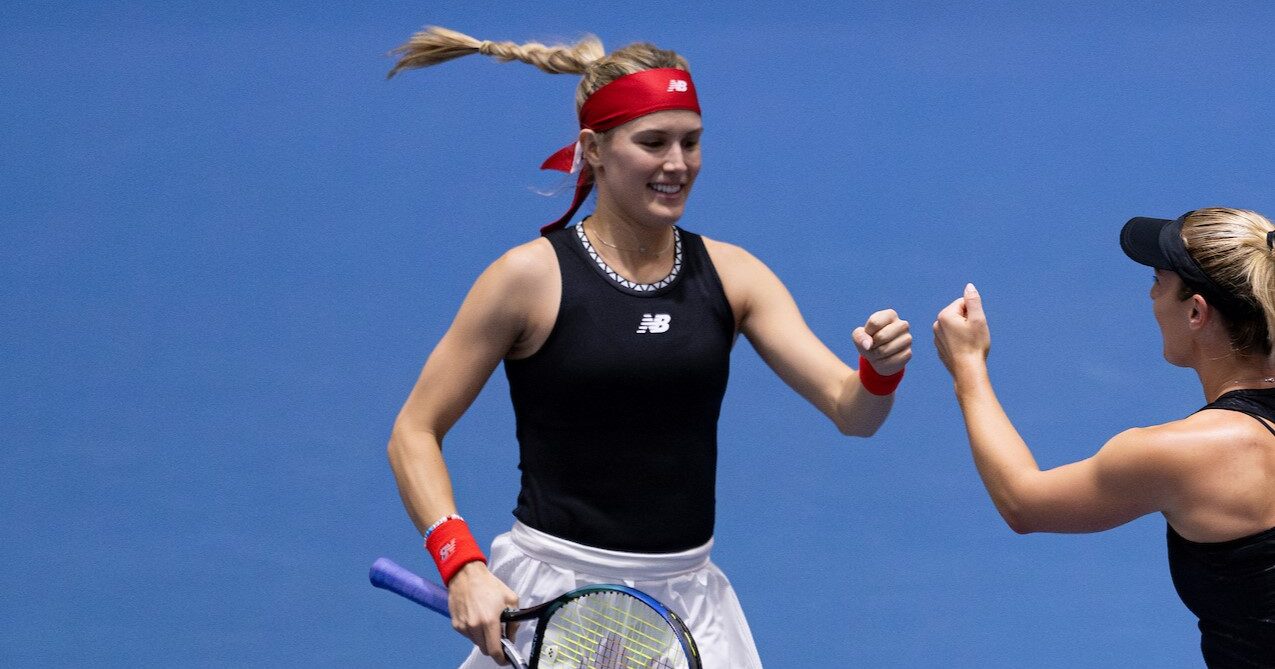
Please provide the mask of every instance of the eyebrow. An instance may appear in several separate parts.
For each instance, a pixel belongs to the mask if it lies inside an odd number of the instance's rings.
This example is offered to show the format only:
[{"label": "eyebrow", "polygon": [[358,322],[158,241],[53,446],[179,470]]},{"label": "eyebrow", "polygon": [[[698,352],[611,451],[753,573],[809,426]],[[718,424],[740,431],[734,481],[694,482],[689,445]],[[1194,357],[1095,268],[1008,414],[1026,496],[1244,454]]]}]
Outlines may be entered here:
[{"label": "eyebrow", "polygon": [[662,128],[648,128],[637,130],[633,133],[636,135],[650,134],[673,135],[686,135],[700,133],[704,130],[701,126],[690,130],[678,130]]}]

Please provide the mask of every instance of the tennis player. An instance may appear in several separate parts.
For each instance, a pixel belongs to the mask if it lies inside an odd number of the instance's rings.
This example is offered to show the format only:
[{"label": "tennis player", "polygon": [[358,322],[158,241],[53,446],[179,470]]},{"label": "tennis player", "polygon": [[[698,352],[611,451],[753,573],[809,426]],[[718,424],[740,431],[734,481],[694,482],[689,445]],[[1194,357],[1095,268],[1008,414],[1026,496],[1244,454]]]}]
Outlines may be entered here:
[{"label": "tennis player", "polygon": [[[464,668],[501,663],[498,617],[504,607],[541,601],[590,582],[618,582],[637,586],[685,618],[709,669],[745,669],[761,666],[749,628],[729,581],[712,562],[718,417],[734,341],[741,332],[780,377],[831,419],[846,435],[869,436],[884,422],[912,348],[908,324],[891,310],[876,311],[851,336],[861,356],[857,373],[810,332],[785,286],[761,261],[740,248],[677,227],[700,169],[702,121],[695,86],[683,57],[647,44],[633,44],[608,55],[593,36],[569,47],[482,41],[443,28],[427,28],[401,47],[394,73],[474,53],[532,64],[547,72],[582,75],[576,99],[581,130],[573,142],[547,160],[545,166],[578,174],[572,207],[536,239],[507,251],[479,276],[446,334],[433,350],[393,429],[388,451],[402,498],[447,583],[454,627],[477,645]],[[488,562],[458,515],[441,450],[442,440],[502,361],[508,378],[520,449],[521,485],[511,531],[495,538]],[[597,190],[593,215],[567,228],[590,190]],[[524,651],[529,633],[514,639]]]},{"label": "tennis player", "polygon": [[1275,330],[1275,233],[1271,221],[1252,211],[1214,208],[1192,211],[1174,220],[1135,217],[1124,226],[1120,244],[1130,259],[1156,269],[1150,297],[1163,340],[1163,356],[1171,364],[1196,370],[1207,405],[1184,419],[1119,433],[1088,459],[1042,472],[997,400],[986,365],[991,339],[980,295],[973,286],[939,314],[933,330],[940,355],[952,376],[978,470],[999,512],[1015,532],[1097,532],[1156,511],[1166,518],[1170,572],[1181,599],[1199,619],[1203,656],[1209,667],[1275,667],[1275,359],[1272,355],[1272,334]]}]

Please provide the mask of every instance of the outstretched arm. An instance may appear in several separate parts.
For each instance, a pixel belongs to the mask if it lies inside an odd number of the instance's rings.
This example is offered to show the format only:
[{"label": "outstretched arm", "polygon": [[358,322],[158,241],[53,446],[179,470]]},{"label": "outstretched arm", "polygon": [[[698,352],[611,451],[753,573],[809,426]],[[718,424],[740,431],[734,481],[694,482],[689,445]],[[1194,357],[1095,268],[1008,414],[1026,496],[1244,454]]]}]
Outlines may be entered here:
[{"label": "outstretched arm", "polygon": [[[724,243],[706,240],[741,331],[747,337],[759,354],[781,379],[832,420],[843,434],[870,437],[886,419],[893,404],[893,394],[875,395],[865,390],[857,372],[840,359],[809,329],[789,291],[767,266],[741,248]],[[911,336],[907,321],[901,320],[892,309],[873,313],[865,324],[851,334],[859,352],[880,375],[887,376],[900,372],[911,357]]]},{"label": "outstretched arm", "polygon": [[1004,411],[993,390],[986,363],[990,347],[990,333],[978,291],[970,283],[962,296],[942,310],[934,324],[935,343],[941,359],[954,379],[956,395],[965,420],[973,458],[987,491],[1007,524],[1016,532],[1095,532],[1114,527],[1151,512],[1162,510],[1171,486],[1165,451],[1148,430],[1129,430],[1111,439],[1099,452],[1090,458],[1042,472],[1028,447]]}]

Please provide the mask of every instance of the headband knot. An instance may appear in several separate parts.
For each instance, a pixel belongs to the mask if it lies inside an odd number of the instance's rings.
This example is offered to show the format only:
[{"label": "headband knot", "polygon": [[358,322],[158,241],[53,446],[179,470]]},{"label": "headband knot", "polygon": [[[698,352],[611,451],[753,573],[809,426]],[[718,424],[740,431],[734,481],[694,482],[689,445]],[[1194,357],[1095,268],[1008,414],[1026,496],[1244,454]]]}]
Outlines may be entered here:
[{"label": "headband knot", "polygon": [[1267,232],[1266,238],[1266,242],[1268,246],[1268,249],[1275,250],[1275,229]]},{"label": "headband knot", "polygon": [[[687,110],[700,113],[695,87],[688,72],[677,68],[656,68],[623,76],[597,89],[582,105],[579,114],[579,128],[605,132],[648,114],[668,110]],[[592,174],[589,166],[585,164],[577,141],[560,149],[543,162],[540,168],[578,174],[574,197],[570,209],[557,220],[541,228],[542,235],[564,227],[575,214],[592,188]]]}]

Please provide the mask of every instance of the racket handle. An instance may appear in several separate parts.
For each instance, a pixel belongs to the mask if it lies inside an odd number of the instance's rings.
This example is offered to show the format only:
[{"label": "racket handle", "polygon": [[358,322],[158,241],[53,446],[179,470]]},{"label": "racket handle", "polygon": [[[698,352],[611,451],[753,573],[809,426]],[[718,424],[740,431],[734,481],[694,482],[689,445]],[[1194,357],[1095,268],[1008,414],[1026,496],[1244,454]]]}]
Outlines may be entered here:
[{"label": "racket handle", "polygon": [[384,557],[376,559],[371,567],[369,577],[373,586],[388,590],[415,602],[444,616],[450,617],[447,590],[439,585],[428,581]]}]

